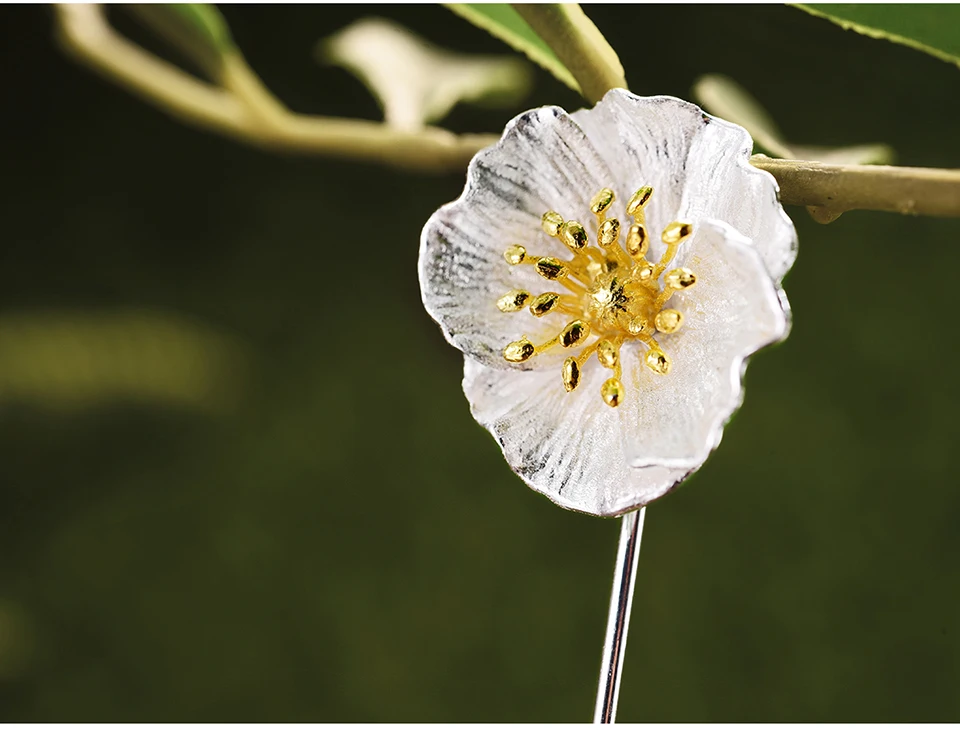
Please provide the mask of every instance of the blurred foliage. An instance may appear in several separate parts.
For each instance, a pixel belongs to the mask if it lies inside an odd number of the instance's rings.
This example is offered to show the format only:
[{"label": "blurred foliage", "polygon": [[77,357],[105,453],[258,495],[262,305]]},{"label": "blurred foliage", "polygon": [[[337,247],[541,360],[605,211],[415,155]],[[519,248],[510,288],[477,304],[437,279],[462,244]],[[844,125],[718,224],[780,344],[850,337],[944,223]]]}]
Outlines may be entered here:
[{"label": "blurred foliage", "polygon": [[215,4],[196,4],[152,3],[123,5],[119,10],[132,14],[140,20],[143,25],[178,48],[181,54],[197,63],[213,79],[219,78],[224,59],[230,55],[238,52],[226,21]]},{"label": "blurred foliage", "polygon": [[[136,402],[117,396],[68,414],[12,396],[0,400],[0,718],[9,721],[587,721],[592,712],[618,524],[562,511],[525,487],[506,467],[489,435],[472,421],[460,389],[461,361],[420,307],[415,263],[419,231],[433,209],[460,194],[464,176],[420,177],[364,164],[274,156],[181,126],[60,57],[50,40],[50,18],[39,6],[0,8],[0,60],[9,109],[3,216],[0,319],[46,310],[61,316],[148,311],[171,316],[242,346],[248,366],[231,405],[212,415],[179,403]],[[960,222],[854,211],[827,228],[793,208],[802,253],[786,283],[796,319],[790,340],[756,358],[748,371],[746,402],[704,470],[648,512],[619,715],[621,721],[958,721],[960,684],[960,503],[955,435],[958,349],[951,291],[933,280],[960,270]],[[878,44],[785,6],[590,7],[639,90],[685,97],[704,71],[729,75],[763,100],[790,140],[891,142],[904,164],[959,167],[957,70],[899,45]],[[398,20],[424,37],[467,52],[500,53],[503,45],[441,7],[224,6],[236,42],[270,87],[296,110],[378,119],[377,103],[347,72],[308,63],[314,41],[370,13]],[[455,130],[499,131],[512,113],[456,108],[448,121]],[[576,108],[576,94],[543,74],[531,99]],[[150,43],[133,23],[122,30]]]},{"label": "blurred foliage", "polygon": [[234,44],[228,27],[216,5],[196,3],[184,4],[170,4],[160,4],[158,10],[179,18],[181,23],[192,28],[195,33],[204,37],[208,43],[218,50],[230,50]]},{"label": "blurred foliage", "polygon": [[834,22],[842,27],[873,38],[884,39],[909,46],[960,66],[960,5],[947,3],[937,4],[922,3],[858,4],[839,4],[795,4],[799,8],[814,15]]},{"label": "blurred foliage", "polygon": [[175,317],[124,310],[103,314],[89,314],[77,309],[55,313],[33,313],[0,315],[0,402],[32,402],[51,410],[82,410],[96,404],[125,401],[179,405],[213,411],[236,395],[243,370],[242,352],[227,339]]},{"label": "blurred foliage", "polygon": [[709,74],[701,77],[693,84],[692,96],[707,112],[739,125],[746,129],[754,140],[755,148],[769,155],[780,158],[818,161],[833,164],[890,164],[894,158],[894,152],[886,144],[867,144],[839,147],[820,147],[790,143],[786,141],[772,117],[756,99],[733,79],[722,75]]},{"label": "blurred foliage", "polygon": [[456,4],[450,3],[445,6],[471,23],[487,31],[547,70],[572,90],[579,91],[579,85],[571,73],[557,57],[555,53],[517,12],[511,5],[491,3],[485,4]]},{"label": "blurred foliage", "polygon": [[319,56],[322,61],[340,66],[354,74],[366,85],[383,109],[384,121],[393,128],[416,131],[426,124],[442,120],[460,101],[496,107],[508,107],[520,104],[528,94],[532,85],[531,67],[517,55],[482,56],[461,54],[437,47],[409,32],[401,25],[377,18],[365,18],[339,31],[318,45]]}]

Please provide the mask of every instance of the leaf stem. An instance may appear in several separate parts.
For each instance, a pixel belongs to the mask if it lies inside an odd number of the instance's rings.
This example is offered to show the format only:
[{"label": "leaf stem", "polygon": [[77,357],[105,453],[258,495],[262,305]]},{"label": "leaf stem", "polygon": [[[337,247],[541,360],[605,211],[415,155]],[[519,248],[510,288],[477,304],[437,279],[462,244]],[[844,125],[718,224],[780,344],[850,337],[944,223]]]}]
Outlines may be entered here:
[{"label": "leaf stem", "polygon": [[560,60],[575,77],[585,98],[592,104],[600,100],[607,91],[614,88],[627,88],[623,68],[616,53],[578,4],[512,4],[515,10],[551,48]]}]

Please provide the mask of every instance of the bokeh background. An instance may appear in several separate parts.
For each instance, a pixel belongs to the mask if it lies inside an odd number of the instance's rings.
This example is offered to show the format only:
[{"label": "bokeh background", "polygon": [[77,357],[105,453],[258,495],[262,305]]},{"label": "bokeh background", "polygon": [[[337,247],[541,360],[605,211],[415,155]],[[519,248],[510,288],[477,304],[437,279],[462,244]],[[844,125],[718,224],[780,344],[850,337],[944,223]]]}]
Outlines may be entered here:
[{"label": "bokeh background", "polygon": [[[0,7],[0,73],[4,93],[0,268],[0,719],[12,721],[586,721],[592,712],[618,524],[557,509],[513,477],[489,435],[473,422],[459,387],[462,361],[420,307],[416,274],[419,229],[432,211],[461,192],[463,173],[427,177],[366,164],[268,154],[184,127],[63,58],[53,42],[48,8]],[[786,282],[796,321],[788,342],[757,357],[748,373],[747,402],[704,469],[648,513],[619,716],[621,721],[960,721],[960,455],[957,451],[960,342],[954,277],[960,270],[960,222],[862,212],[823,227],[794,207],[801,254]],[[594,6],[587,10],[618,51],[634,91],[685,96],[700,73],[727,73],[765,102],[792,141],[824,145],[887,141],[902,164],[959,167],[960,69],[910,49],[861,37],[785,6]],[[310,59],[314,42],[364,15],[393,18],[440,44],[484,54],[507,48],[439,6],[226,6],[223,11],[254,70],[296,111],[378,118],[377,106],[358,81]],[[495,111],[458,107],[446,123],[456,131],[497,131],[520,109],[550,103],[579,108],[577,96],[539,70],[535,89],[521,108]],[[149,37],[126,20],[120,27],[140,41]],[[348,237],[354,217],[364,224],[360,240]]]}]

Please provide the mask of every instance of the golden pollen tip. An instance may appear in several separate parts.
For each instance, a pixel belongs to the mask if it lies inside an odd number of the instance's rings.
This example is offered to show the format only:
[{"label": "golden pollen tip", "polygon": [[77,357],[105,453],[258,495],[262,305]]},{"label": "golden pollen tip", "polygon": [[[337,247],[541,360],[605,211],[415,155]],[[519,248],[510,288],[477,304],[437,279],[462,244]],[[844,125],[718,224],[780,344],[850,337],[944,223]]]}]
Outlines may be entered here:
[{"label": "golden pollen tip", "polygon": [[580,368],[576,359],[572,357],[568,357],[564,362],[562,370],[563,383],[566,391],[570,392],[578,387],[580,379]]},{"label": "golden pollen tip", "polygon": [[534,345],[525,337],[517,341],[512,342],[505,347],[503,351],[503,356],[506,361],[513,363],[520,363],[526,361],[534,355],[535,351]]},{"label": "golden pollen tip", "polygon": [[655,273],[654,265],[646,262],[640,264],[634,269],[633,274],[634,277],[642,281],[646,281],[650,280],[654,277]]},{"label": "golden pollen tip", "polygon": [[624,393],[624,389],[622,383],[617,378],[609,378],[603,384],[601,388],[601,394],[604,401],[608,406],[614,408],[619,405]]},{"label": "golden pollen tip", "polygon": [[656,373],[662,375],[666,375],[670,370],[671,364],[669,358],[661,351],[657,349],[649,349],[644,356],[644,361],[647,367]]},{"label": "golden pollen tip", "polygon": [[646,253],[649,243],[646,230],[643,224],[639,223],[635,223],[629,228],[626,238],[626,248],[629,254],[634,257],[641,257]]},{"label": "golden pollen tip", "polygon": [[564,328],[559,337],[559,341],[562,347],[567,348],[576,346],[586,339],[590,332],[589,325],[583,321],[575,320],[570,323]]},{"label": "golden pollen tip", "polygon": [[620,222],[616,219],[607,219],[599,226],[598,233],[598,241],[601,247],[608,247],[617,241],[619,237],[620,227]]},{"label": "golden pollen tip", "polygon": [[542,217],[542,227],[543,231],[552,237],[557,237],[559,234],[559,230],[562,226],[565,220],[559,214],[554,211],[547,211]]},{"label": "golden pollen tip", "polygon": [[683,320],[683,316],[679,311],[672,309],[667,309],[658,313],[655,319],[655,324],[658,331],[665,333],[672,333],[676,331],[682,326]]},{"label": "golden pollen tip", "polygon": [[534,299],[529,308],[531,313],[538,318],[549,313],[559,304],[560,298],[559,294],[550,292],[542,294]]},{"label": "golden pollen tip", "polygon": [[692,233],[693,226],[690,222],[675,221],[667,226],[662,235],[662,240],[669,245],[677,244],[688,238]]},{"label": "golden pollen tip", "polygon": [[637,317],[631,318],[628,324],[627,329],[630,333],[636,335],[644,332],[647,327],[647,320],[639,316]]},{"label": "golden pollen tip", "polygon": [[583,226],[578,221],[566,221],[562,226],[559,231],[560,240],[569,248],[575,251],[578,251],[584,248],[588,242],[587,234]]},{"label": "golden pollen tip", "polygon": [[669,288],[673,290],[681,290],[686,289],[692,286],[696,283],[696,275],[691,271],[684,267],[679,267],[666,273],[664,277],[664,284]]},{"label": "golden pollen tip", "polygon": [[552,257],[542,257],[537,261],[536,268],[537,272],[543,277],[549,280],[556,280],[566,275],[567,269],[565,265],[559,260]]},{"label": "golden pollen tip", "polygon": [[646,186],[641,188],[632,196],[627,205],[626,211],[629,216],[634,217],[643,209],[648,202],[651,196],[653,191],[652,187]]},{"label": "golden pollen tip", "polygon": [[522,246],[517,244],[510,247],[504,253],[504,258],[509,265],[518,265],[522,263],[526,256],[526,249]]},{"label": "golden pollen tip", "polygon": [[615,369],[619,361],[619,354],[618,347],[611,341],[607,339],[602,339],[597,346],[597,356],[599,361],[602,366],[608,369]]},{"label": "golden pollen tip", "polygon": [[523,290],[518,289],[510,292],[501,297],[497,302],[497,306],[500,311],[505,313],[518,311],[524,307],[530,298],[530,294]]},{"label": "golden pollen tip", "polygon": [[591,200],[590,207],[592,213],[599,216],[606,210],[615,199],[614,191],[608,188],[604,188]]}]

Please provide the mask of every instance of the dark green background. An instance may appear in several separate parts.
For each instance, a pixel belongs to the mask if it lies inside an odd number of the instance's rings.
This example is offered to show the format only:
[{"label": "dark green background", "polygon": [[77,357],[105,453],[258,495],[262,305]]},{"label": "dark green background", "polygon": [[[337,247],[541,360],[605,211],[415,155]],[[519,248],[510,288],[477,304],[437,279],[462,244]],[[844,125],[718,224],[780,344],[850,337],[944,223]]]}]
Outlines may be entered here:
[{"label": "dark green background", "polygon": [[[8,392],[0,396],[0,718],[12,721],[583,721],[591,718],[618,524],[562,511],[525,487],[507,468],[490,436],[472,421],[460,390],[461,358],[421,309],[415,273],[419,230],[432,211],[461,192],[463,173],[426,177],[370,165],[267,154],[182,126],[64,59],[52,43],[50,12],[39,6],[0,9],[3,109],[0,320],[54,309],[87,314],[148,307],[233,340],[244,359],[219,378],[236,389],[214,406],[109,399],[77,407]],[[957,489],[960,221],[853,212],[824,228],[793,207],[801,255],[786,284],[795,314],[791,339],[757,358],[748,374],[747,401],[704,470],[648,513],[620,709],[621,721],[960,721],[960,496]],[[787,7],[589,7],[620,55],[634,91],[686,96],[699,73],[729,73],[766,103],[790,140],[818,145],[889,141],[904,164],[959,167],[960,69],[906,48],[861,37]],[[434,41],[476,52],[500,52],[505,47],[440,7],[226,7],[237,42],[272,89],[298,111],[376,118],[376,104],[348,74],[312,64],[312,43],[364,14],[395,17]],[[457,110],[447,123],[457,131],[498,131],[516,111]],[[526,105],[580,106],[574,94],[542,72]],[[47,358],[68,366],[74,349],[67,342]],[[8,376],[17,356],[0,356],[0,378]],[[363,239],[350,238],[350,219],[363,223]]]}]

